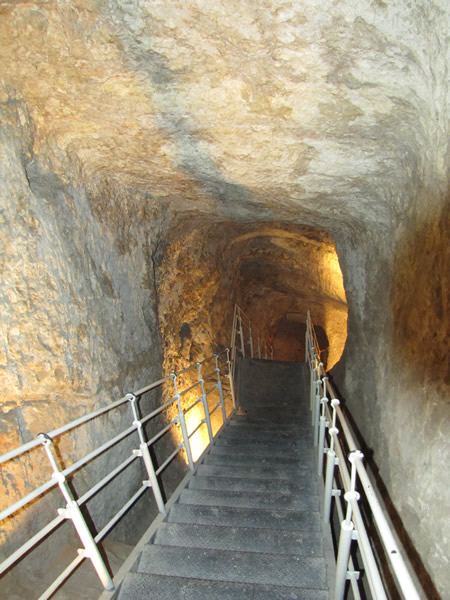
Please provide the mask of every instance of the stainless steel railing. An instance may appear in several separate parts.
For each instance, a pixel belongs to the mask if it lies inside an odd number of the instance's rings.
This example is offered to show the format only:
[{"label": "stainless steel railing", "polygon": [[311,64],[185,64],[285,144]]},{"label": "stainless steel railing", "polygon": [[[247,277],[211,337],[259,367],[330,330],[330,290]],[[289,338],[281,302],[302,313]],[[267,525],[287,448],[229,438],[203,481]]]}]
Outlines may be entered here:
[{"label": "stainless steel railing", "polygon": [[[165,504],[158,477],[179,453],[184,451],[190,469],[194,471],[196,458],[193,454],[192,441],[202,427],[207,429],[206,441],[196,448],[197,457],[213,441],[214,433],[211,416],[220,408],[222,427],[227,421],[225,401],[233,394],[230,353],[228,349],[220,354],[216,354],[156,381],[108,405],[49,432],[37,434],[36,438],[0,456],[0,463],[5,474],[11,461],[19,460],[34,450],[43,449],[52,473],[50,478],[30,492],[4,508],[0,513],[0,522],[22,511],[31,510],[31,505],[53,488],[58,488],[66,505],[57,511],[57,515],[13,552],[0,564],[0,576],[31,551],[45,538],[49,536],[67,519],[71,521],[83,546],[76,557],[39,596],[39,600],[45,600],[51,597],[55,592],[85,558],[90,560],[105,590],[114,590],[113,582],[103,559],[99,546],[103,539],[145,492],[151,488],[159,513],[166,514]],[[95,535],[81,511],[90,499],[139,458],[142,462],[145,477],[138,488],[123,505]],[[120,431],[111,430],[109,439],[68,466],[61,465],[57,444],[61,436],[91,422],[102,415],[112,414],[125,405],[129,406],[129,425]],[[120,442],[133,434],[137,435],[138,446],[133,448],[129,455],[78,498],[72,490],[71,479],[76,472],[101,455],[109,451]],[[150,448],[165,435],[178,429],[173,451],[157,466],[152,458]],[[172,392],[165,390],[162,404],[143,416],[139,415],[143,399],[147,393],[167,385],[172,386]],[[164,425],[147,440],[145,425],[163,414],[167,412]],[[200,409],[195,419],[190,418],[196,407]]]},{"label": "stainless steel railing", "polygon": [[259,330],[242,309],[236,303],[235,305],[233,321],[231,343],[230,345],[231,351],[232,375],[234,376],[236,361],[239,357],[246,358],[244,357],[254,358],[273,359],[273,346],[268,338],[262,336]]},{"label": "stainless steel railing", "polygon": [[356,600],[361,598],[359,586],[359,573],[355,568],[350,552],[352,543],[357,542],[362,560],[362,565],[373,600],[387,600],[387,595],[383,581],[383,575],[378,565],[360,504],[361,493],[365,498],[384,549],[385,556],[390,563],[398,585],[399,590],[405,600],[419,600],[420,596],[408,571],[400,548],[395,539],[387,518],[387,514],[380,501],[363,462],[364,455],[359,449],[347,418],[329,381],[323,365],[320,361],[320,352],[310,314],[308,311],[307,320],[305,360],[309,367],[310,375],[310,403],[314,433],[314,444],[317,448],[317,474],[324,477],[323,519],[325,524],[330,524],[333,498],[340,523],[339,541],[336,562],[336,573],[334,595],[334,600],[343,600],[346,582],[350,579],[353,595]]}]

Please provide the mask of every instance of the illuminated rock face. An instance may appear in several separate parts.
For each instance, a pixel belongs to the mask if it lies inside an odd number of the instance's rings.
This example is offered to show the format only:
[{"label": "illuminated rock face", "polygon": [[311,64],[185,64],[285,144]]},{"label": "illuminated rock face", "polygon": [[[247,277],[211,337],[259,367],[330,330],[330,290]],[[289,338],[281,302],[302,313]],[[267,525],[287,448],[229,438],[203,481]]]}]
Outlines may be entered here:
[{"label": "illuminated rock face", "polygon": [[[4,392],[1,450],[138,386],[165,369],[228,343],[232,306],[237,300],[273,339],[310,306],[315,321],[326,329],[330,344],[329,365],[338,360],[345,340],[348,302],[348,337],[344,354],[334,373],[409,535],[440,591],[448,590],[445,540],[450,538],[443,501],[436,505],[435,498],[448,498],[444,456],[448,455],[448,374],[446,370],[448,319],[448,138],[446,70],[447,2],[316,1],[219,2],[57,1],[43,3],[17,2],[0,5],[0,45],[2,308],[1,379]],[[342,288],[334,243],[344,278]]]}]

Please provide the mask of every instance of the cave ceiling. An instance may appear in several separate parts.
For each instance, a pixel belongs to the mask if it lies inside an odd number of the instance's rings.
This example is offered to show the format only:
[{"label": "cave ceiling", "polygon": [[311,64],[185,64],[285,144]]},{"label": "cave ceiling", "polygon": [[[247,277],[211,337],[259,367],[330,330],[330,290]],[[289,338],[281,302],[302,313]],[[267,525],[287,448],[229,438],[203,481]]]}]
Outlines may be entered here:
[{"label": "cave ceiling", "polygon": [[[124,187],[142,193],[146,201],[164,206],[169,219],[189,215],[219,221],[280,221],[306,224],[335,232],[344,227],[389,226],[404,209],[404,190],[416,171],[423,169],[419,148],[438,132],[439,126],[428,127],[438,100],[441,63],[430,59],[440,41],[429,29],[430,22],[442,19],[443,2],[427,3],[426,11],[416,3],[345,0],[341,2],[307,0],[300,2],[277,0],[252,2],[187,0],[183,2],[123,0],[52,0],[31,2],[0,2],[1,31],[0,102],[17,106],[17,124],[31,130],[23,161],[36,161],[65,180],[80,179],[89,191]],[[424,84],[431,74],[436,85]]]}]

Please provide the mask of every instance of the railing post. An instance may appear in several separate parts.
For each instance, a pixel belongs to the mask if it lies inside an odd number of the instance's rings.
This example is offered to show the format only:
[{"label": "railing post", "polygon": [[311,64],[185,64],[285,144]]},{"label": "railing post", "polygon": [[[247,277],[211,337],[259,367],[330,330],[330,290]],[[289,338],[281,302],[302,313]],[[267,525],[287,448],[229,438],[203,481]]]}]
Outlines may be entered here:
[{"label": "railing post", "polygon": [[148,482],[142,482],[144,483],[148,483],[152,489],[154,497],[158,507],[159,512],[164,515],[167,513],[158,480],[148,446],[146,442],[144,434],[142,430],[142,424],[139,419],[137,404],[137,397],[133,394],[130,393],[125,396],[129,400],[134,419],[133,424],[136,428],[139,438],[139,451],[135,451],[135,453],[142,458],[149,478]]},{"label": "railing post", "polygon": [[219,355],[215,354],[216,367],[217,379],[217,385],[219,392],[220,401],[223,419],[223,423],[225,424],[227,422],[225,406],[224,401],[223,391],[221,379],[221,372],[219,366],[218,359],[219,361]]},{"label": "railing post", "polygon": [[105,590],[111,591],[115,589],[114,585],[94,539],[83,516],[78,504],[74,498],[67,483],[65,476],[59,470],[50,447],[53,443],[50,437],[47,434],[41,433],[37,436],[42,442],[53,471],[52,477],[57,481],[60,490],[66,501],[66,509],[58,509],[58,513],[71,520],[84,547],[84,556],[90,559],[97,574]]},{"label": "railing post", "polygon": [[314,425],[314,419],[315,418],[314,411],[314,402],[316,390],[316,382],[318,375],[318,371],[317,354],[314,354],[314,358],[310,361],[310,409],[312,413],[312,420],[311,424]]},{"label": "railing post", "polygon": [[242,318],[239,310],[238,314],[239,322],[239,328],[241,344],[241,352],[244,359],[245,357],[245,346],[243,330],[242,323]]},{"label": "railing post", "polygon": [[207,397],[205,392],[204,381],[201,370],[202,366],[201,362],[197,362],[198,374],[198,380],[200,384],[201,388],[203,408],[204,408],[205,420],[207,427],[209,439],[211,444],[213,441],[213,436],[210,416],[208,402]]},{"label": "railing post", "polygon": [[[333,493],[333,487],[334,471],[335,467],[338,463],[338,459],[336,458],[336,454],[333,448],[331,448],[327,451],[326,470],[325,482],[324,491],[324,498],[323,521],[326,525],[330,523],[331,506],[331,502]],[[328,431],[331,435],[335,432],[331,429]]]},{"label": "railing post", "polygon": [[178,420],[182,433],[183,439],[183,443],[186,453],[190,470],[194,472],[195,468],[194,461],[193,461],[189,438],[186,425],[184,413],[181,406],[181,397],[178,391],[177,381],[177,377],[175,373],[172,373],[171,376],[173,380],[174,387],[175,393],[174,397],[177,401],[178,415]]},{"label": "railing post", "polygon": [[234,369],[232,365],[232,363],[230,359],[230,352],[228,348],[226,350],[227,355],[228,375],[230,383],[230,388],[232,397],[233,407],[235,411],[237,409],[237,405],[236,400],[234,389]]},{"label": "railing post", "polygon": [[342,600],[344,596],[345,588],[347,577],[348,565],[350,554],[350,549],[354,531],[354,526],[351,520],[348,523],[345,519],[341,524],[336,567],[335,591],[334,600]]},{"label": "railing post", "polygon": [[321,397],[320,393],[321,389],[320,388],[324,386],[323,379],[320,378],[321,372],[322,363],[319,363],[318,372],[318,378],[316,381],[316,386],[314,402],[314,445],[317,446],[319,437],[319,417],[320,413]]},{"label": "railing post", "polygon": [[[323,520],[325,524],[330,524],[331,500],[333,493],[333,489],[334,469],[337,464],[339,464],[334,448],[334,436],[339,435],[339,430],[336,426],[337,414],[336,408],[340,403],[338,399],[334,398],[330,403],[333,411],[332,418],[332,425],[328,432],[330,439],[329,450],[327,451],[326,474],[325,480],[324,501]],[[338,493],[336,489],[335,493]]]},{"label": "railing post", "polygon": [[258,358],[261,359],[261,354],[260,337],[259,332],[257,332],[257,342],[258,354]]},{"label": "railing post", "polygon": [[354,525],[352,519],[352,502],[358,502],[360,498],[359,494],[356,490],[356,478],[357,472],[353,458],[362,456],[361,452],[357,450],[350,453],[349,460],[352,465],[351,473],[350,490],[345,493],[344,498],[347,503],[346,519],[341,524],[341,531],[339,541],[338,552],[336,566],[335,595],[335,600],[342,600],[344,596],[346,582],[348,574],[348,568],[351,543],[354,538]]},{"label": "railing post", "polygon": [[254,357],[253,341],[252,332],[251,323],[249,321],[249,337],[250,351],[250,355],[253,360]]},{"label": "railing post", "polygon": [[310,318],[310,314],[308,309],[307,314],[306,324],[305,341],[305,361],[307,364],[310,358],[309,354],[310,354],[309,338]]},{"label": "railing post", "polygon": [[328,401],[326,394],[326,386],[324,396],[321,400],[321,411],[319,431],[318,459],[318,467],[317,472],[319,476],[323,476],[324,447],[325,443],[325,431],[327,424],[327,420],[325,414],[325,407]]}]

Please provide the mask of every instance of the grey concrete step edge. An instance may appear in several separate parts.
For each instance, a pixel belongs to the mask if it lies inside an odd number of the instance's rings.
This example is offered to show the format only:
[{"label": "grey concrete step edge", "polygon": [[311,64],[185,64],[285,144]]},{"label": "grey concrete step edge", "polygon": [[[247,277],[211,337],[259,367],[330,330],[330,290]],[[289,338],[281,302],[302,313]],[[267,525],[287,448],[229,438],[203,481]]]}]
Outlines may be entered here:
[{"label": "grey concrete step edge", "polygon": [[[103,591],[100,595],[97,600],[116,600],[122,583],[130,572],[134,565],[138,560],[143,549],[155,533],[160,525],[170,512],[171,507],[175,505],[184,489],[188,486],[190,479],[195,475],[196,471],[188,471],[165,504],[166,515],[159,513],[148,527],[124,562],[122,564],[114,575],[113,580],[115,589],[111,591]],[[210,448],[206,448],[197,461],[197,469],[208,452]],[[225,423],[216,433],[216,437],[220,434],[226,426]]]},{"label": "grey concrete step edge", "polygon": [[308,492],[313,494],[317,494],[317,482],[312,480],[310,477],[304,478],[297,478],[295,482],[288,480],[281,480],[273,481],[269,479],[259,479],[231,477],[213,477],[196,474],[196,476],[190,479],[188,489],[217,490],[225,490],[255,492],[265,492],[276,491],[295,494]]},{"label": "grey concrete step edge", "polygon": [[223,477],[228,477],[265,479],[284,480],[300,478],[304,478],[310,476],[311,478],[315,476],[314,470],[312,466],[294,467],[282,469],[271,466],[243,466],[216,464],[200,464],[197,470],[199,474],[203,475]]},{"label": "grey concrete step edge", "polygon": [[277,530],[282,529],[288,529],[302,532],[321,531],[320,512],[306,510],[260,509],[256,510],[252,508],[244,507],[209,506],[185,504],[174,504],[166,518],[166,522],[175,523],[187,523],[199,525],[208,525],[271,529]]},{"label": "grey concrete step edge", "polygon": [[152,573],[162,575],[173,575],[189,578],[203,578],[213,580],[238,582],[243,583],[255,583],[269,585],[275,580],[284,585],[296,587],[305,587],[315,589],[326,589],[327,585],[325,562],[323,558],[221,550],[180,548],[175,546],[153,545],[149,544],[144,548],[135,572]]},{"label": "grey concrete step edge", "polygon": [[309,452],[299,456],[291,457],[293,456],[277,457],[275,460],[271,455],[256,456],[252,456],[248,454],[229,454],[212,452],[206,456],[202,464],[216,464],[242,466],[280,466],[288,468],[306,467],[307,468],[313,467],[312,458],[313,460],[313,454]]},{"label": "grey concrete step edge", "polygon": [[185,523],[174,523],[162,522],[151,543],[166,545],[215,549],[284,554],[311,556],[322,556],[322,537],[320,532],[304,532],[282,529],[277,530],[260,528],[232,527],[212,525],[201,525]]},{"label": "grey concrete step edge", "polygon": [[268,457],[275,461],[276,460],[291,457],[297,459],[297,460],[303,456],[310,455],[314,457],[315,453],[311,443],[311,447],[299,448],[289,448],[288,452],[284,449],[275,447],[268,448],[263,445],[253,446],[245,446],[241,444],[237,446],[229,445],[214,445],[208,453],[210,455],[225,455],[227,456],[246,457],[250,454],[256,458],[261,458]]},{"label": "grey concrete step edge", "polygon": [[241,492],[217,490],[201,490],[188,488],[183,491],[179,499],[179,503],[205,506],[242,507],[252,508],[256,510],[261,508],[276,510],[280,509],[285,510],[302,510],[319,511],[319,501],[318,497],[311,494],[299,494],[272,492],[259,493],[257,492]]},{"label": "grey concrete step edge", "polygon": [[153,590],[158,589],[158,600],[303,600],[329,600],[328,591],[280,586],[267,586],[263,585],[216,581],[141,573],[131,572],[120,592],[119,600],[142,600],[151,598]]},{"label": "grey concrete step edge", "polygon": [[216,447],[220,446],[251,447],[256,451],[260,448],[271,448],[279,450],[283,449],[285,452],[306,450],[313,447],[313,438],[306,438],[288,441],[264,440],[258,439],[260,440],[245,438],[244,436],[236,438],[230,437],[225,437],[217,440],[214,445]]},{"label": "grey concrete step edge", "polygon": [[311,425],[311,415],[310,411],[299,412],[294,415],[279,414],[267,409],[262,415],[260,410],[254,415],[250,414],[237,416],[233,416],[230,420],[230,427],[247,427],[266,429],[277,429],[289,431],[292,429],[305,428]]}]

